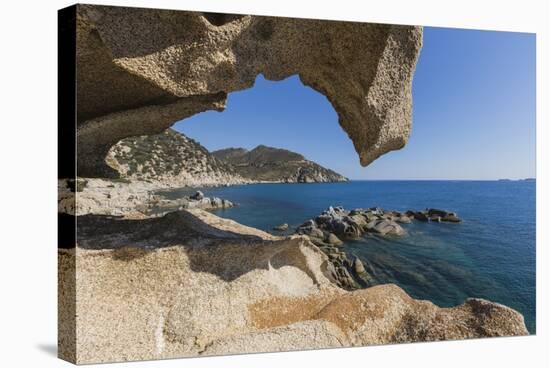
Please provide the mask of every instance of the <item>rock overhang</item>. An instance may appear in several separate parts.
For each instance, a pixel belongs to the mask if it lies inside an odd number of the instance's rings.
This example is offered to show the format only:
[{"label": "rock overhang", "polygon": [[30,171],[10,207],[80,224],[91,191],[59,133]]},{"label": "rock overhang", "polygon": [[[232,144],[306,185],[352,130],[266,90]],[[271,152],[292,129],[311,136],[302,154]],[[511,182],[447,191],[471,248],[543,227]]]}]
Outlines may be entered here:
[{"label": "rock overhang", "polygon": [[270,80],[280,80],[298,74],[302,83],[326,96],[338,114],[340,124],[352,141],[364,167],[383,154],[404,147],[410,134],[412,118],[412,81],[416,63],[422,44],[422,27],[247,15],[243,16],[182,11],[79,5],[77,17],[77,82],[78,176],[106,177],[114,175],[103,160],[110,147],[125,137],[159,133],[178,121],[207,110],[224,110],[228,93],[252,87],[258,74]]}]

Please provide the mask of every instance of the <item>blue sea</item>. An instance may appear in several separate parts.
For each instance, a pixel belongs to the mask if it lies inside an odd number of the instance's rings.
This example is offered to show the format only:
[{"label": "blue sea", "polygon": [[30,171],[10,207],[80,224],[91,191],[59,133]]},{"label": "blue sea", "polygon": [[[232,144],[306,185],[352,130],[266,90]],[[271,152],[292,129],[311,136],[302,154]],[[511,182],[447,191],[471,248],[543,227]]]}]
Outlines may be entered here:
[{"label": "blue sea", "polygon": [[[365,264],[370,266],[377,283],[396,283],[416,298],[429,300],[442,307],[460,305],[467,297],[480,297],[512,307],[523,314],[529,331],[535,333],[536,300],[535,223],[536,214],[535,181],[351,181],[343,183],[295,184],[262,184],[200,189],[208,196],[217,196],[237,203],[239,207],[215,211],[217,215],[270,232],[274,226],[285,223],[295,227],[316,216],[329,206],[342,206],[347,209],[374,207],[400,211],[438,208],[456,212],[463,220],[461,224],[416,222],[403,225],[407,232],[406,236],[385,238],[369,235],[362,239],[345,243],[345,250],[349,254],[358,256]],[[189,193],[190,189],[183,188],[164,193],[166,197],[175,198]]]}]

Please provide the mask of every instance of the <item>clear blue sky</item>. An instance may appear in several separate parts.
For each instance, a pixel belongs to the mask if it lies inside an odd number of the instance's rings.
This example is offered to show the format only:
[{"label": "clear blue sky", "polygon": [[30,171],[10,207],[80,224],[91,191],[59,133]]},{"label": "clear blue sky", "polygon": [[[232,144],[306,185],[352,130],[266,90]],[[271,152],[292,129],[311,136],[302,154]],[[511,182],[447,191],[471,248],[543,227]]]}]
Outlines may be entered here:
[{"label": "clear blue sky", "polygon": [[326,98],[311,88],[303,86],[296,75],[276,83],[259,76],[253,88],[230,94],[225,112],[205,112],[175,124],[175,128],[198,141],[210,150],[231,147],[253,148],[259,144],[289,149],[353,179],[486,179],[535,177],[535,34],[467,30],[425,27],[424,41],[413,82],[413,129],[408,144],[401,150],[388,153],[365,168],[360,166],[358,157],[351,142],[339,125],[336,113]]}]

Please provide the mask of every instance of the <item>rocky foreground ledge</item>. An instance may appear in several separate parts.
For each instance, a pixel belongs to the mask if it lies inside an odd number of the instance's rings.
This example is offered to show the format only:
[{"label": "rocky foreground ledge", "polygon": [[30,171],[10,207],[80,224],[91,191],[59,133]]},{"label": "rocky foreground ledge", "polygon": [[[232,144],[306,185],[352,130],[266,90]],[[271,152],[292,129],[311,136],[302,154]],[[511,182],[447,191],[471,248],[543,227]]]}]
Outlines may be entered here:
[{"label": "rocky foreground ledge", "polygon": [[[190,209],[170,213],[158,218],[132,219],[90,214],[79,217],[77,248],[59,249],[59,295],[73,295],[78,301],[77,305],[61,302],[59,306],[61,347],[60,356],[69,355],[75,326],[69,323],[76,316],[76,363],[84,363],[168,358],[190,356],[293,350],[500,336],[527,335],[527,331],[521,314],[505,306],[480,299],[469,299],[462,305],[451,308],[439,308],[430,302],[412,299],[399,287],[389,284],[348,292],[335,285],[331,275],[329,257],[305,236],[278,237],[219,217],[200,209]],[[74,263],[78,264],[78,278],[74,278]]]}]

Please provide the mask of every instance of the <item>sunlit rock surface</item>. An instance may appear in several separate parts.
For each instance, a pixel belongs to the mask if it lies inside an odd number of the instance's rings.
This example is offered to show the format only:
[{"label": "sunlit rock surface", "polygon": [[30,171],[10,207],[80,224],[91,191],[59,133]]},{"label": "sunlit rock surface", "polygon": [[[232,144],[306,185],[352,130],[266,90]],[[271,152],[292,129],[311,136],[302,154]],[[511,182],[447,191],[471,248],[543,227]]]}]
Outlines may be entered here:
[{"label": "sunlit rock surface", "polygon": [[[60,295],[75,295],[77,304],[60,303],[60,340],[75,341],[78,363],[87,363],[220,354],[350,346],[528,334],[522,316],[508,307],[474,298],[455,308],[440,308],[429,302],[413,300],[399,287],[389,284],[348,292],[339,288],[328,278],[327,256],[304,236],[277,237],[216,216],[202,210],[196,209],[171,213],[163,217],[131,220],[118,217],[95,215],[80,216],[78,223],[79,240],[76,248],[59,249]],[[76,313],[76,340],[71,340],[71,317]],[[62,345],[61,355],[71,356],[70,344]],[[76,280],[73,273],[75,263],[77,270]]]}]

